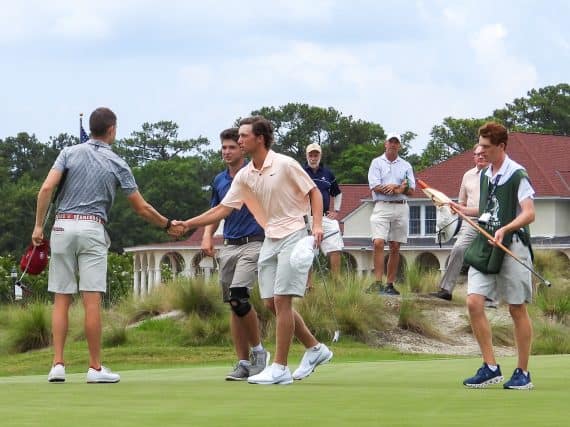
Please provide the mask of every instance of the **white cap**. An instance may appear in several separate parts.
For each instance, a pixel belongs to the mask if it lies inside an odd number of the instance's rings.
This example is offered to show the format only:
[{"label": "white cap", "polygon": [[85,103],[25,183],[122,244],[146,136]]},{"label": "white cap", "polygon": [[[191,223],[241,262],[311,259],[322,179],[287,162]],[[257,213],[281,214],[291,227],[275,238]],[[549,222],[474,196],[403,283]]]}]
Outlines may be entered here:
[{"label": "white cap", "polygon": [[307,154],[313,151],[318,151],[320,154],[322,151],[321,147],[320,145],[316,143],[312,143],[307,146],[306,151]]},{"label": "white cap", "polygon": [[314,236],[306,236],[297,242],[292,251],[290,257],[290,263],[292,267],[301,273],[307,273],[312,265],[314,258],[315,254],[314,247]]},{"label": "white cap", "polygon": [[386,141],[390,141],[389,140],[394,138],[397,139],[401,144],[401,139],[400,134],[396,133],[389,133],[387,136]]}]

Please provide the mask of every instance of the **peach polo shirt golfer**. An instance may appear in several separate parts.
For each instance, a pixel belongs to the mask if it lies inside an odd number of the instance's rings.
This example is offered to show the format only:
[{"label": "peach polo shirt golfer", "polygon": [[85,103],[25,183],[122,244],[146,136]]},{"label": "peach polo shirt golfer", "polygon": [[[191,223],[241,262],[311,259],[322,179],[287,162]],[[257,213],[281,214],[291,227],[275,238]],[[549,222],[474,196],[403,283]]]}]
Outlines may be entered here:
[{"label": "peach polo shirt golfer", "polygon": [[307,275],[301,274],[291,267],[289,260],[291,252],[296,242],[306,235],[304,218],[309,208],[309,192],[316,186],[298,162],[289,157],[269,150],[261,169],[256,169],[252,161],[237,173],[228,192],[220,204],[239,210],[245,203],[258,222],[265,230],[265,238],[258,261],[260,293],[262,298],[270,298],[276,295],[304,295]]}]

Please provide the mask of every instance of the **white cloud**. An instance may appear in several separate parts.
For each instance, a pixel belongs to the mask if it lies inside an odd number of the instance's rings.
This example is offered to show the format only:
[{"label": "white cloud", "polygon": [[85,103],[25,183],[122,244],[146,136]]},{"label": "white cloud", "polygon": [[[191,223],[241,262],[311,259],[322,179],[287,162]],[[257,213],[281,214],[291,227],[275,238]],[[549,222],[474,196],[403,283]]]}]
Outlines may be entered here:
[{"label": "white cloud", "polygon": [[538,74],[534,65],[523,59],[515,57],[509,53],[506,41],[508,33],[503,24],[492,24],[484,27],[472,36],[471,45],[475,52],[480,78],[489,93],[494,93],[502,103],[509,101],[525,92],[536,85],[538,78]]},{"label": "white cloud", "polygon": [[0,17],[0,43],[34,40],[43,41],[53,39],[61,40],[86,39],[98,39],[108,37],[115,31],[119,30],[121,23],[129,22],[128,18],[133,19],[138,9],[145,10],[150,1],[123,0],[119,1],[111,0],[99,0],[95,2],[87,0],[53,0],[49,2],[41,0],[23,0],[15,2],[3,2]]},{"label": "white cloud", "polygon": [[457,8],[451,7],[445,7],[442,12],[446,22],[453,26],[458,27],[464,27],[466,23],[467,19],[465,12]]}]

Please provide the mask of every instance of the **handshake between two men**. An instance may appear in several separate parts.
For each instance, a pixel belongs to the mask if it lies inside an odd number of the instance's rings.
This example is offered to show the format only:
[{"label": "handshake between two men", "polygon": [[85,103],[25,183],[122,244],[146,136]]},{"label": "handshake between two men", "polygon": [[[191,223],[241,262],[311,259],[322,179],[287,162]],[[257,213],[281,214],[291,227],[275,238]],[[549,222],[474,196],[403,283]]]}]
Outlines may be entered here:
[{"label": "handshake between two men", "polygon": [[171,220],[167,229],[166,230],[169,235],[175,237],[180,237],[187,233],[191,228],[185,225],[185,221],[175,220]]}]

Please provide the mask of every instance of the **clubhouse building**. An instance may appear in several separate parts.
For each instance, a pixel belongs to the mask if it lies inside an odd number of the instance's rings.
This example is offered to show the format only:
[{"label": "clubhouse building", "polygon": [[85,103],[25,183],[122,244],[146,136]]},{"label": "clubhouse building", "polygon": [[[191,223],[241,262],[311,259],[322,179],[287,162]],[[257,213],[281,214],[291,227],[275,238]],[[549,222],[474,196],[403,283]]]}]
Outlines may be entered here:
[{"label": "clubhouse building", "polygon": [[[552,250],[558,255],[570,259],[570,137],[529,133],[511,132],[506,154],[526,168],[536,193],[535,198],[536,220],[531,226],[533,250]],[[126,252],[133,254],[134,266],[134,278],[133,289],[135,295],[144,295],[163,282],[162,272],[165,267],[174,274],[189,277],[208,276],[217,269],[216,260],[203,255],[200,248],[203,229],[197,229],[187,240],[143,245],[125,248]],[[373,201],[367,184],[342,184],[343,202],[340,214],[344,243],[343,257],[346,268],[358,275],[367,275],[373,272],[373,253],[369,218],[373,208]],[[417,188],[415,192],[408,200],[410,211],[408,244],[401,245],[400,272],[410,263],[416,263],[423,267],[445,271],[453,240],[440,246],[436,241],[436,210],[433,203]],[[420,172],[416,176],[456,200],[463,174],[474,165],[470,150]],[[215,244],[218,248],[223,244],[221,235],[222,223],[216,234]]]}]

